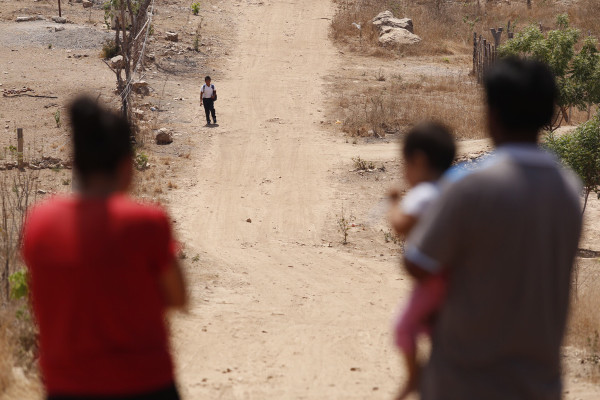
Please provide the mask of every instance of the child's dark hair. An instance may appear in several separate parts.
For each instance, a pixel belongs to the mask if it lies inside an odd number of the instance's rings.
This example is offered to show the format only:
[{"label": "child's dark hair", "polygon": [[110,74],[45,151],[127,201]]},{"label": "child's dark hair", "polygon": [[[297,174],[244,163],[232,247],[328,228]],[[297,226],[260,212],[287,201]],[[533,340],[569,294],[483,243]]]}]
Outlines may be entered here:
[{"label": "child's dark hair", "polygon": [[211,80],[211,77],[210,76],[206,76],[205,79],[205,81],[210,80]]},{"label": "child's dark hair", "polygon": [[79,97],[72,102],[69,108],[72,128],[72,136],[74,156],[74,166],[83,180],[93,174],[103,174],[111,176],[115,175],[119,165],[123,160],[132,157],[133,152],[131,140],[131,132],[129,124],[121,115],[101,107],[92,99],[88,97]]},{"label": "child's dark hair", "polygon": [[426,155],[430,167],[441,173],[445,172],[451,165],[455,158],[456,148],[454,140],[448,128],[440,123],[430,121],[421,123],[412,128],[406,136],[404,141],[403,154],[406,159],[411,159],[418,151]]}]

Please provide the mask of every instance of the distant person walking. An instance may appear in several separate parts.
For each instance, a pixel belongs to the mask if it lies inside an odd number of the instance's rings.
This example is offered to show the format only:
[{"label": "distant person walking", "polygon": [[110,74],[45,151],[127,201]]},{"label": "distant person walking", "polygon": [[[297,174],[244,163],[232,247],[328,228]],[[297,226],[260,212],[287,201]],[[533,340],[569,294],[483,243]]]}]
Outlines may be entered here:
[{"label": "distant person walking", "polygon": [[138,204],[125,194],[132,181],[132,150],[129,125],[120,116],[99,107],[92,99],[79,98],[70,107],[74,156],[74,167],[80,178],[80,191],[72,196],[57,197],[35,207],[28,216],[25,226],[22,253],[30,273],[32,307],[39,327],[40,365],[48,400],[110,400],[178,400],[164,317],[167,308],[183,308],[187,300],[183,276],[175,256],[175,245],[168,217],[162,209],[155,206]]},{"label": "distant person walking", "polygon": [[571,172],[561,168],[556,158],[537,147],[538,131],[552,119],[557,90],[551,71],[543,64],[533,61],[510,59],[497,62],[485,78],[489,134],[498,149],[487,165],[444,187],[440,197],[411,233],[405,248],[405,263],[409,273],[420,280],[448,272],[447,296],[442,305],[433,330],[431,355],[420,382],[421,400],[483,399],[490,400],[510,399],[559,400],[562,394],[560,349],[564,335],[570,294],[571,272],[581,230],[580,183]]},{"label": "distant person walking", "polygon": [[211,80],[210,76],[205,76],[205,83],[201,89],[201,97],[200,101],[204,108],[206,117],[207,125],[211,124],[210,116],[212,115],[213,124],[217,124],[216,115],[214,104],[217,99],[217,93],[215,88],[213,84],[211,84]]}]

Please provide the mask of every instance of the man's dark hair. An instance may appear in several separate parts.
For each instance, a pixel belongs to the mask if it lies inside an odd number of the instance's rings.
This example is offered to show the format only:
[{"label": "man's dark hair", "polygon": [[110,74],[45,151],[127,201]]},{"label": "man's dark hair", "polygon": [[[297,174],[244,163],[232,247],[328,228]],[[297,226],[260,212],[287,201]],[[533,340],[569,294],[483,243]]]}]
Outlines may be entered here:
[{"label": "man's dark hair", "polygon": [[69,108],[72,128],[72,134],[74,157],[74,166],[84,180],[90,175],[99,173],[111,176],[115,174],[119,165],[123,160],[132,156],[131,132],[130,127],[125,118],[98,105],[93,99],[86,97],[79,97],[73,101]]},{"label": "man's dark hair", "polygon": [[206,76],[205,79],[205,81],[210,80],[211,80],[211,77],[210,76]]},{"label": "man's dark hair", "polygon": [[550,124],[554,113],[558,92],[554,76],[550,68],[543,63],[529,59],[522,59],[514,57],[498,60],[485,76],[484,81],[488,107],[497,114],[500,123],[504,128],[521,133],[525,132],[536,133],[543,127]]},{"label": "man's dark hair", "polygon": [[454,140],[448,128],[440,123],[431,121],[420,123],[411,129],[404,139],[403,155],[408,160],[418,152],[425,154],[430,167],[441,173],[447,170],[451,165],[455,158],[456,148]]}]

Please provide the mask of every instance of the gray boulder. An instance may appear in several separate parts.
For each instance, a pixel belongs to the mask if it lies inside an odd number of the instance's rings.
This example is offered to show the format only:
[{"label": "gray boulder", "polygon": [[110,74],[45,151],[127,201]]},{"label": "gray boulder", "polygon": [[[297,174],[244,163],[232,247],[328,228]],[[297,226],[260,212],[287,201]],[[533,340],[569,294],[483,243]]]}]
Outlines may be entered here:
[{"label": "gray boulder", "polygon": [[404,18],[400,19],[394,17],[391,11],[384,11],[375,17],[372,22],[374,26],[381,30],[384,27],[389,27],[400,28],[405,29],[414,34],[413,20],[409,18]]},{"label": "gray boulder", "polygon": [[119,55],[110,59],[110,66],[114,69],[120,69],[124,67],[125,65],[123,56]]},{"label": "gray boulder", "polygon": [[411,45],[421,42],[421,38],[405,29],[399,28],[388,28],[380,34],[379,40],[380,44],[384,46]]},{"label": "gray boulder", "polygon": [[406,18],[399,19],[394,17],[391,11],[384,11],[375,17],[372,22],[373,26],[379,31],[379,41],[382,46],[412,45],[420,42],[421,38],[414,34],[413,20]]},{"label": "gray boulder", "polygon": [[67,22],[67,19],[63,17],[55,16],[51,18],[54,22],[63,24]]},{"label": "gray boulder", "polygon": [[156,135],[156,143],[160,145],[164,145],[169,144],[173,142],[173,138],[172,134],[168,132],[166,128],[161,128]]}]

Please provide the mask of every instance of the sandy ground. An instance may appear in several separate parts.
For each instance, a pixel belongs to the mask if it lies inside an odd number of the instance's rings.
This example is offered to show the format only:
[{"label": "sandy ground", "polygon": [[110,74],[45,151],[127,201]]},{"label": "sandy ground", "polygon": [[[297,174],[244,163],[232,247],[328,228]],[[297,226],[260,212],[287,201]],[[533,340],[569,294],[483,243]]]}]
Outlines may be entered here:
[{"label": "sandy ground", "polygon": [[[200,54],[189,50],[199,18],[190,16],[187,1],[159,1],[152,49],[158,61],[146,73],[153,93],[137,101],[154,127],[167,127],[175,133],[175,144],[164,148],[148,144],[152,167],[141,174],[145,196],[167,202],[181,243],[193,300],[188,314],[174,315],[172,326],[178,380],[184,399],[391,399],[403,377],[400,360],[391,344],[390,320],[398,302],[407,296],[411,283],[399,268],[399,246],[384,239],[387,228],[379,205],[388,187],[401,184],[395,135],[380,141],[350,141],[335,129],[335,110],[328,109],[333,81],[343,70],[363,69],[374,61],[340,54],[328,38],[329,19],[334,11],[332,2],[320,0],[214,0],[203,2],[203,45]],[[12,21],[14,16],[41,10],[51,17],[53,3],[0,1],[0,74],[1,88],[30,86],[39,94],[57,95],[59,99],[0,99],[1,144],[9,145],[15,125],[22,126],[35,137],[34,150],[43,152],[65,157],[66,129],[55,127],[53,115],[84,83],[87,91],[100,94],[114,104],[114,77],[97,57],[98,49],[88,45],[59,45],[44,21],[20,27]],[[569,371],[565,399],[599,399],[600,391],[577,372],[577,349],[564,349]],[[220,97],[216,105],[219,127],[206,128],[197,98],[202,76],[211,73]],[[86,39],[91,30],[101,31],[101,10],[95,7],[90,17],[78,4],[66,6],[74,23],[59,35],[79,28]],[[429,63],[404,61],[388,64],[406,74],[421,74],[433,71]],[[342,212],[357,217],[346,247],[335,224]],[[385,168],[369,173],[354,172],[352,158],[359,156]],[[598,230],[589,223],[583,247],[597,250]],[[462,153],[483,151],[489,144],[482,140],[461,142]],[[176,45],[164,43],[163,31],[175,29],[181,33],[182,41]],[[41,397],[16,389],[4,396],[10,400]],[[600,202],[593,200],[588,216],[600,215]],[[55,185],[69,175],[66,171],[56,172]],[[48,37],[54,40],[54,48],[48,50]],[[149,113],[150,106],[160,107],[156,114]]]}]

